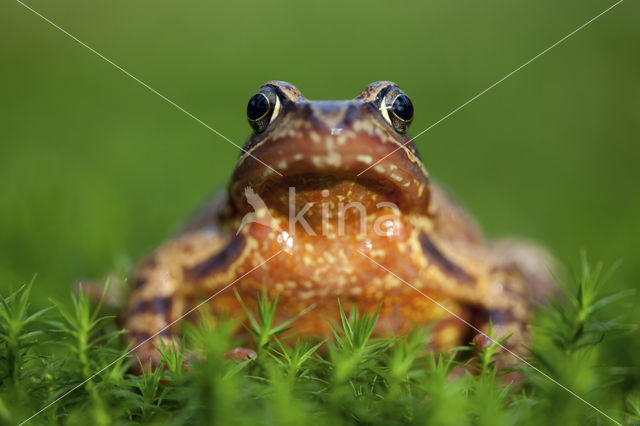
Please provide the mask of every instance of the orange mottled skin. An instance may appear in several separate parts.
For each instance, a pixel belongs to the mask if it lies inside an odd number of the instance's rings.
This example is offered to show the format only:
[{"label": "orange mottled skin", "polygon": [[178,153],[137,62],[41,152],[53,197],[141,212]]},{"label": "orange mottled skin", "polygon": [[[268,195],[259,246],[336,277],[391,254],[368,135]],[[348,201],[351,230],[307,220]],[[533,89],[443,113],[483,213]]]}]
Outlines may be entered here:
[{"label": "orange mottled skin", "polygon": [[[220,291],[231,283],[249,307],[264,285],[271,299],[280,294],[278,310],[281,319],[296,315],[312,304],[316,307],[294,323],[294,331],[321,337],[329,335],[328,320],[338,318],[338,298],[344,305],[357,304],[361,311],[372,311],[382,304],[376,333],[392,336],[417,326],[435,323],[433,344],[440,349],[470,341],[474,333],[459,317],[484,331],[491,319],[496,336],[513,333],[510,343],[514,351],[522,351],[533,303],[552,287],[542,251],[522,242],[488,242],[467,214],[440,187],[431,182],[410,138],[397,130],[381,111],[381,99],[390,89],[402,94],[392,82],[373,83],[352,101],[320,102],[306,100],[296,88],[285,82],[269,82],[263,87],[278,95],[279,106],[262,132],[251,135],[232,173],[226,196],[211,203],[180,236],[164,244],[137,266],[125,314],[127,334],[133,345],[140,344],[204,299],[219,292],[210,302],[214,312],[243,317],[242,310],[231,288]],[[171,340],[176,332],[175,325],[135,350],[145,365],[158,362],[159,355],[152,345],[160,338]],[[244,194],[249,187],[265,202],[254,213],[263,220],[240,226],[243,217],[253,211]],[[290,204],[294,200],[294,212],[311,203],[305,214],[307,228],[298,223],[290,229]],[[367,211],[364,230],[359,209],[340,209],[350,202],[359,202]],[[448,309],[446,310],[418,292],[416,288]],[[290,187],[295,187],[295,196],[289,200]],[[397,209],[388,204],[378,208],[380,202],[392,202]]]}]

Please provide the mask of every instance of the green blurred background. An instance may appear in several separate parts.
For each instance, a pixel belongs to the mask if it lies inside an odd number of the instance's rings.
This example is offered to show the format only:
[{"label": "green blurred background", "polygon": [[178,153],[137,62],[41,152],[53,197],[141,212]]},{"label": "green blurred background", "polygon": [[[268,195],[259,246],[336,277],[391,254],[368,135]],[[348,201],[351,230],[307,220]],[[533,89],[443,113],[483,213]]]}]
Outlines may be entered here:
[{"label": "green blurred background", "polygon": [[[251,131],[244,116],[247,99],[266,79],[291,81],[310,99],[350,99],[372,80],[395,80],[413,99],[417,115],[411,130],[416,134],[614,3],[601,0],[373,2],[221,2],[149,0],[52,1],[30,0],[29,5],[240,145]],[[9,0],[0,5],[0,290],[4,294],[38,274],[34,289],[35,303],[45,305],[49,296],[66,300],[74,278],[103,276],[118,265],[137,259],[163,240],[213,189],[223,187],[238,154],[238,150],[17,3]],[[637,286],[640,278],[639,217],[640,44],[639,1],[628,0],[416,140],[428,170],[466,203],[490,235],[523,234],[545,243],[564,264],[576,258],[581,247],[606,264],[625,260],[606,291]],[[619,356],[628,364],[640,348],[638,339],[626,339]],[[638,323],[637,296],[627,301],[626,321]]]}]

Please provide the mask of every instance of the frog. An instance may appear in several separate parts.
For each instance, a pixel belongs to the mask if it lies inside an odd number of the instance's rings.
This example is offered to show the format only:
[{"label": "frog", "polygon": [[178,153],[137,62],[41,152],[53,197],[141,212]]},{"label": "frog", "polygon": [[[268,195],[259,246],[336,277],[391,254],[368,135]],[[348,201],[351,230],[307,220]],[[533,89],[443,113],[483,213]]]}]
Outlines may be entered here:
[{"label": "frog", "polygon": [[[480,336],[510,336],[505,344],[513,354],[524,354],[536,303],[543,303],[556,286],[549,271],[553,259],[539,245],[520,238],[489,239],[459,201],[429,175],[408,129],[414,118],[414,103],[400,87],[391,81],[372,82],[350,101],[309,101],[294,85],[281,81],[268,81],[248,99],[247,118],[252,130],[235,164],[226,191],[210,200],[177,236],[167,241],[140,262],[131,276],[132,285],[124,311],[126,335],[141,366],[157,366],[160,360],[159,344],[175,345],[179,338],[179,321],[204,303],[214,315],[244,319],[246,307],[256,303],[260,294],[278,302],[276,322],[292,321],[290,333],[321,339],[331,337],[331,323],[339,318],[342,306],[356,307],[360,312],[377,312],[376,336],[399,336],[416,328],[431,327],[425,347],[442,350],[475,341]],[[245,355],[251,351],[235,350]]]}]

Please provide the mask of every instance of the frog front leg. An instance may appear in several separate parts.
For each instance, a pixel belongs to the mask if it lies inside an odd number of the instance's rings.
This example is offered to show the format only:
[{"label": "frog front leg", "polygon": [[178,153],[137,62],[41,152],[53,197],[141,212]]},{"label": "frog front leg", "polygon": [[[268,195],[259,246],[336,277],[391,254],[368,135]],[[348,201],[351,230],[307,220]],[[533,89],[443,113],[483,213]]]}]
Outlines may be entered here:
[{"label": "frog front leg", "polygon": [[[479,329],[484,333],[488,333],[491,326],[491,336],[495,341],[511,336],[504,344],[505,348],[519,356],[526,355],[526,345],[530,340],[532,316],[537,305],[545,305],[550,297],[557,295],[558,289],[552,274],[559,272],[554,258],[537,245],[526,240],[506,239],[491,245],[494,261],[490,269],[486,308],[479,319]],[[482,334],[478,334],[474,340],[481,348],[493,343]],[[500,301],[497,305],[494,301]]]},{"label": "frog front leg", "polygon": [[[212,289],[198,286],[199,282],[191,282],[193,273],[207,269],[209,279],[217,274],[233,275],[228,270],[242,245],[242,235],[234,237],[222,235],[219,231],[209,228],[205,228],[189,232],[163,245],[142,262],[136,269],[133,276],[133,286],[128,299],[125,317],[125,326],[127,339],[131,345],[135,360],[133,368],[138,372],[150,365],[154,367],[158,365],[161,357],[156,347],[163,341],[169,346],[173,344],[177,323],[190,308],[187,298],[192,301],[200,292],[203,296]],[[184,294],[188,287],[190,295]],[[220,276],[220,286],[224,282]]]}]

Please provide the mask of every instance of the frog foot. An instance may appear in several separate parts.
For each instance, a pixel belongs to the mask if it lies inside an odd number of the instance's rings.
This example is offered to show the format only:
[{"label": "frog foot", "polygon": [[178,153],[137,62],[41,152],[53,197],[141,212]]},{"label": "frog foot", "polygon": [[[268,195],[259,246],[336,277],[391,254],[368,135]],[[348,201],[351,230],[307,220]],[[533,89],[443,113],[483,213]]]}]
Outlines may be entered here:
[{"label": "frog foot", "polygon": [[238,361],[256,360],[258,356],[254,350],[246,348],[241,347],[237,347],[229,351],[228,351],[223,355],[224,359],[232,359]]}]

